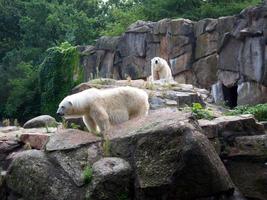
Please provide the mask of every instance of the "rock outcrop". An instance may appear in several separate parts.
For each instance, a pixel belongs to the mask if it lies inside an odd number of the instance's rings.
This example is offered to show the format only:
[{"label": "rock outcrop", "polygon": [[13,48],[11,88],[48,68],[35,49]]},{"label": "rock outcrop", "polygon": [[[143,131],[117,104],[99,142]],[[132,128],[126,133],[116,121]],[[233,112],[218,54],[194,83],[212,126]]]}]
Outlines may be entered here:
[{"label": "rock outcrop", "polygon": [[[195,22],[185,19],[164,19],[157,22],[150,22],[138,21],[130,26],[126,32],[120,36],[116,37],[109,37],[105,36],[98,39],[95,46],[87,46],[79,48],[82,53],[81,62],[85,70],[86,81],[97,76],[118,79],[125,79],[129,76],[133,79],[144,79],[150,75],[150,61],[154,56],[159,56],[167,60],[169,63],[176,81],[183,83],[192,84],[201,88],[211,89],[214,84],[224,86],[225,90],[219,89],[213,86],[214,92],[215,102],[219,102],[218,96],[224,101],[231,105],[231,101],[235,101],[234,105],[263,103],[267,101],[267,87],[266,48],[267,24],[265,19],[267,11],[267,6],[260,6],[243,10],[240,14],[233,16],[222,17],[218,19],[205,19]],[[232,95],[237,97],[228,97]]]},{"label": "rock outcrop", "polygon": [[[0,129],[0,156],[1,160],[0,193],[0,198],[4,200],[9,199],[32,199],[37,200],[64,199],[95,199],[99,200],[137,199],[141,200],[158,199],[208,199],[245,200],[245,198],[266,200],[266,168],[265,163],[267,158],[266,149],[266,137],[264,125],[257,122],[251,115],[218,117],[210,121],[204,120],[195,120],[189,112],[182,112],[172,108],[165,108],[152,111],[148,116],[134,119],[113,127],[105,133],[105,137],[101,138],[86,132],[74,129],[51,128],[48,134],[45,129],[26,129],[10,127]],[[38,144],[44,142],[44,146],[39,150],[32,144]],[[36,139],[22,140],[24,135],[28,135]],[[45,141],[40,135],[48,137]]]},{"label": "rock outcrop", "polygon": [[[183,113],[167,109],[162,109],[154,112],[146,117],[126,122],[111,129],[104,140],[88,133],[75,130],[59,130],[50,136],[44,151],[38,150],[29,150],[18,153],[14,156],[5,177],[7,196],[16,198],[39,199],[85,199],[90,197],[94,199],[111,199],[112,194],[130,199],[188,199],[227,194],[231,196],[234,190],[234,186],[228,173],[209,140],[199,132],[201,130],[194,119],[190,118],[190,113]],[[83,174],[87,165],[92,167],[92,181],[86,184]],[[118,158],[101,158],[107,155]]]}]

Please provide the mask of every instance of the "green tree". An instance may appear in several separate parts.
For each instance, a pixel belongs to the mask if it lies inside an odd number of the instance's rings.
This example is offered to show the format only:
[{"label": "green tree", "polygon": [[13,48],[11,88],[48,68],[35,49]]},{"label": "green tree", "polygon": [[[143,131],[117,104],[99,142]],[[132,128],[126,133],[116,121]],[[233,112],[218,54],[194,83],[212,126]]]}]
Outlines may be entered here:
[{"label": "green tree", "polygon": [[31,64],[22,62],[18,66],[17,71],[21,76],[17,78],[12,79],[7,83],[12,90],[10,92],[6,104],[5,111],[7,116],[11,118],[17,118],[19,121],[24,122],[29,119],[36,116],[40,113],[40,99],[39,101],[40,95],[38,89],[36,86],[36,82],[38,81],[37,76],[37,72]]},{"label": "green tree", "polygon": [[66,42],[59,46],[51,48],[47,50],[47,55],[44,61],[40,66],[39,81],[41,100],[41,113],[48,114],[55,116],[58,105],[63,98],[68,95],[72,88],[83,81],[83,70],[80,66],[79,56],[77,48]]}]

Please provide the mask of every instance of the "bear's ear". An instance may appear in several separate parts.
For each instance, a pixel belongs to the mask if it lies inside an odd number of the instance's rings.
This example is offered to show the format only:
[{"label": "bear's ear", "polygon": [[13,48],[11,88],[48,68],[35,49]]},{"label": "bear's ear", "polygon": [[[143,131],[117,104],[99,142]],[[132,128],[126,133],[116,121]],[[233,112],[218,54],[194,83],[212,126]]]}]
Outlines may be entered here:
[{"label": "bear's ear", "polygon": [[68,100],[68,103],[72,106],[73,105],[72,101]]}]

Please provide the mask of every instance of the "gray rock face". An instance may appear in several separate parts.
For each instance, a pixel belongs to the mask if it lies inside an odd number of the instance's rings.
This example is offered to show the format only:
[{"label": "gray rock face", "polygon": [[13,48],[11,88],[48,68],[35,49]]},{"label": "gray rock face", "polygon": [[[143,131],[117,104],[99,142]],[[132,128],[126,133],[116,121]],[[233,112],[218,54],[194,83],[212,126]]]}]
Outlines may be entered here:
[{"label": "gray rock face", "polygon": [[[267,185],[266,166],[263,160],[260,161],[254,160],[252,155],[251,157],[247,157],[247,160],[242,159],[242,156],[240,159],[236,158],[236,157],[226,163],[226,166],[235,184],[240,190],[243,194],[243,195],[249,199],[254,199],[265,200],[267,197],[267,193],[266,189]],[[266,158],[266,153],[265,155],[265,160]]]},{"label": "gray rock face", "polygon": [[[150,61],[153,57],[158,56],[166,59],[172,70],[175,80],[181,83],[193,84],[198,87],[211,89],[212,85],[218,81],[228,87],[236,86],[248,81],[251,85],[254,82],[262,86],[267,86],[267,60],[265,43],[267,36],[267,24],[265,18],[267,10],[267,6],[260,6],[243,10],[239,15],[223,17],[216,19],[205,19],[195,22],[185,19],[164,19],[157,22],[150,22],[138,21],[130,26],[125,33],[118,37],[103,37],[98,40],[95,48],[91,47],[80,49],[83,55],[81,59],[86,73],[87,80],[94,78],[97,72],[103,77],[120,79],[124,79],[129,76],[133,79],[144,79],[150,75]],[[250,94],[244,93],[247,103],[259,103],[263,100],[258,97],[250,101]],[[256,92],[261,96],[267,95],[266,94]],[[216,75],[218,69],[221,71]],[[252,88],[253,93],[255,88]],[[222,96],[222,94],[216,96]]]},{"label": "gray rock face", "polygon": [[243,136],[235,137],[235,139],[231,139],[231,146],[228,142],[227,152],[229,153],[225,157],[226,161],[226,166],[232,178],[236,185],[245,196],[250,199],[256,199],[265,200],[267,197],[267,186],[266,163],[267,155],[266,151],[267,145],[267,135]]},{"label": "gray rock face", "polygon": [[23,128],[34,128],[47,127],[51,126],[55,127],[57,124],[56,119],[48,115],[42,115],[37,117],[36,117],[26,122],[23,126]]},{"label": "gray rock face", "polygon": [[267,137],[264,125],[259,123],[250,115],[242,115],[240,116],[230,116],[217,118],[211,121],[205,120],[199,120],[199,123],[203,130],[203,132],[213,143],[218,153],[222,158],[229,173],[235,185],[246,198],[263,200],[267,198],[266,185],[267,181],[266,170],[266,165],[267,151],[266,153]]},{"label": "gray rock face", "polygon": [[84,169],[86,165],[91,165],[102,157],[101,138],[95,136],[90,133],[72,129],[67,129],[55,134],[50,136],[49,140],[47,143],[45,148],[47,153],[47,157],[54,163],[61,167],[65,172],[77,186],[81,187],[85,184],[83,174]]},{"label": "gray rock face", "polygon": [[35,150],[30,150],[17,154],[10,167],[8,174],[6,178],[7,185],[15,194],[19,194],[23,199],[36,200],[61,200],[82,199],[85,195],[85,191],[84,191],[73,184],[72,180],[62,171],[54,166],[47,158],[44,152]]},{"label": "gray rock face", "polygon": [[102,139],[86,132],[74,129],[66,129],[68,130],[63,130],[57,133],[58,134],[51,135],[45,147],[46,151],[56,151],[65,150],[76,149],[80,147],[88,145],[102,141],[100,140]]},{"label": "gray rock face", "polygon": [[[260,103],[264,103],[267,102],[267,87],[261,85],[254,82],[245,82],[240,84],[239,83],[237,91],[238,93],[238,100],[237,98],[238,105],[254,104],[253,105]],[[247,98],[250,97],[249,99]]]},{"label": "gray rock face", "polygon": [[[232,116],[224,116],[216,118],[212,120],[207,120],[203,119],[199,120],[199,124],[202,128],[203,129],[203,133],[210,139],[215,138],[219,136],[229,137],[233,136],[234,133],[236,135],[234,136],[247,135],[251,135],[264,134],[264,126],[256,121],[253,115],[246,114],[248,115]],[[230,134],[229,136],[229,132],[230,130]],[[228,134],[225,133],[227,132]]]},{"label": "gray rock face", "polygon": [[130,199],[131,191],[130,192],[132,181],[132,171],[131,167],[128,162],[120,158],[111,157],[107,157],[100,160],[94,163],[92,167],[93,171],[93,177],[91,185],[88,190],[88,194],[90,198],[98,200],[105,199],[113,200],[122,199]]},{"label": "gray rock face", "polygon": [[211,55],[199,60],[193,64],[193,70],[198,82],[198,86],[206,88],[208,88],[215,83],[216,83],[217,79],[217,54],[213,54]]},{"label": "gray rock face", "polygon": [[118,156],[123,158],[130,162],[135,170],[135,182],[137,199],[193,199],[197,197],[208,196],[212,196],[218,193],[229,193],[233,192],[233,185],[230,178],[215,151],[205,136],[196,131],[186,116],[178,112],[162,110],[154,112],[148,117],[127,122],[117,128],[112,129],[108,134],[108,138],[110,142],[110,154],[113,156]]}]

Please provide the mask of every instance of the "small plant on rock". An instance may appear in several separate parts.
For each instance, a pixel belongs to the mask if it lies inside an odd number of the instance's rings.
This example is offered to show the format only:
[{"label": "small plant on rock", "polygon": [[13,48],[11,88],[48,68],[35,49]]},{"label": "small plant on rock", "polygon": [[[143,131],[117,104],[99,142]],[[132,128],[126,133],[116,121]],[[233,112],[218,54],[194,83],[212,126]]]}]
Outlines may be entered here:
[{"label": "small plant on rock", "polygon": [[17,119],[15,119],[14,122],[14,126],[19,127],[19,124]]},{"label": "small plant on rock", "polygon": [[3,126],[10,126],[10,124],[11,124],[9,119],[4,119],[2,122]]},{"label": "small plant on rock", "polygon": [[193,103],[192,107],[191,108],[192,115],[198,119],[206,119],[210,120],[214,118],[210,112],[211,111],[206,110],[208,109],[203,108],[203,106],[199,103]]},{"label": "small plant on rock", "polygon": [[237,115],[246,114],[250,114],[254,115],[257,120],[262,121],[267,121],[267,103],[263,104],[259,104],[254,106],[245,105],[241,106],[237,106],[236,108],[231,111],[225,114],[228,115]]},{"label": "small plant on rock", "polygon": [[68,121],[65,121],[67,120],[63,118],[62,121],[62,127],[65,129],[69,128],[68,127]]},{"label": "small plant on rock", "polygon": [[73,123],[71,123],[70,126],[72,129],[80,129],[80,125]]},{"label": "small plant on rock", "polygon": [[110,143],[109,139],[105,138],[104,137],[103,148],[103,153],[105,157],[111,156],[110,155]]},{"label": "small plant on rock", "polygon": [[88,184],[92,181],[93,171],[91,166],[86,166],[83,172],[83,177],[85,184]]},{"label": "small plant on rock", "polygon": [[153,84],[155,83],[150,82],[146,82],[145,87],[145,89],[151,90],[155,90],[156,88],[157,87]]}]

